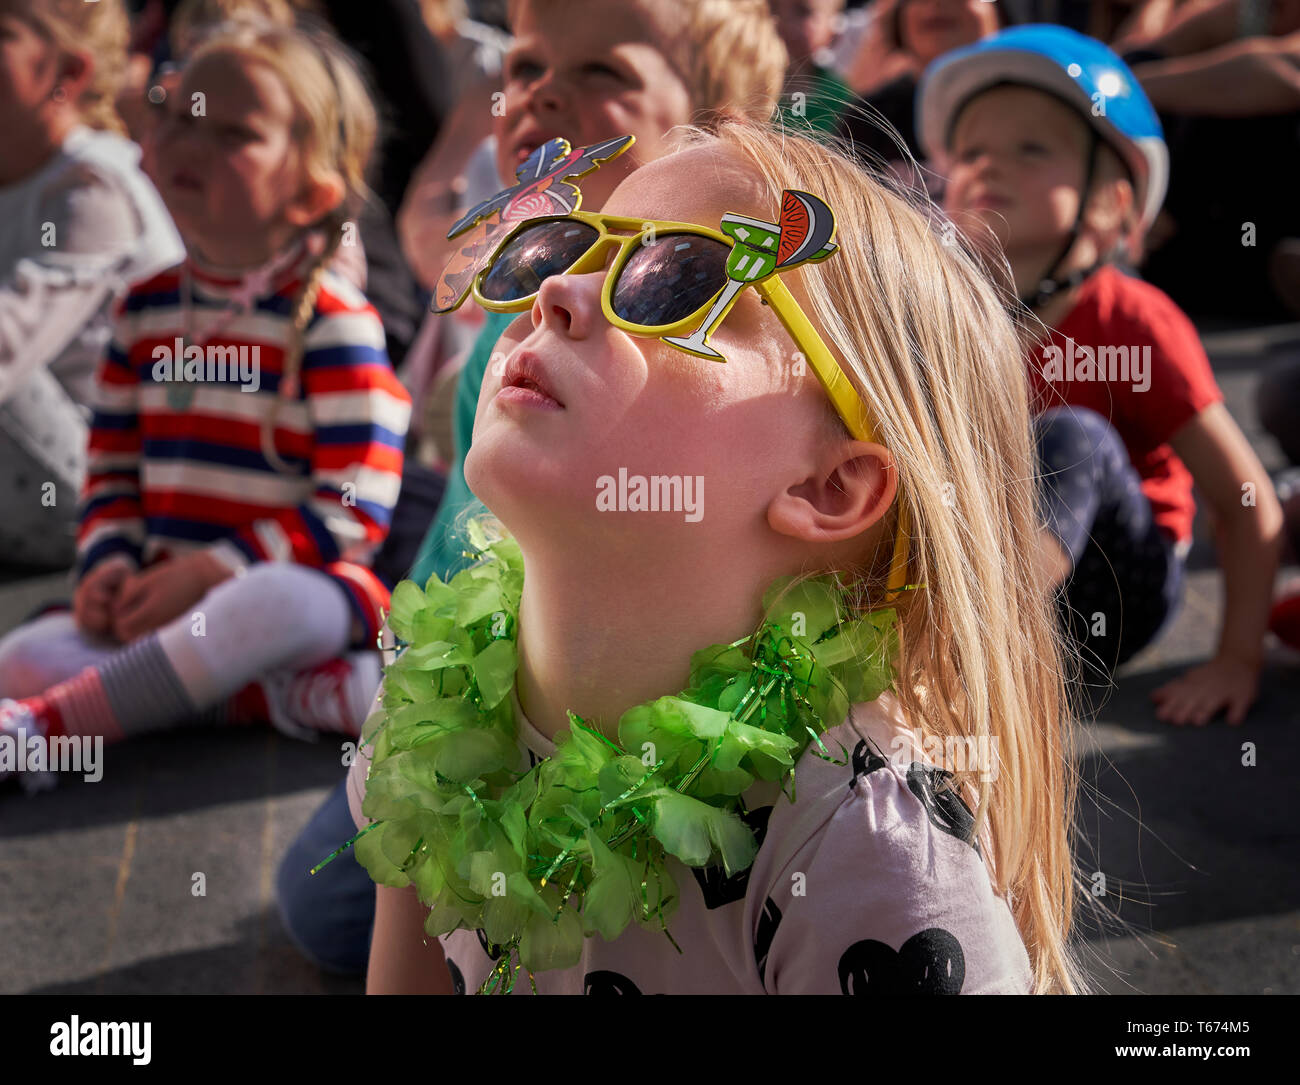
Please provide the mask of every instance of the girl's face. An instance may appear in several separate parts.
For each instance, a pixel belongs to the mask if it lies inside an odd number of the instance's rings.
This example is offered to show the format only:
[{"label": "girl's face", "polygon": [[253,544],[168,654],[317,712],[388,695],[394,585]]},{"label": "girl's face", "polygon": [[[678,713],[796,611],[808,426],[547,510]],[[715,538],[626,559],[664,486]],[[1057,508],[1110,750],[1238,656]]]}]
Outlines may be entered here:
[{"label": "girl's face", "polygon": [[973,43],[997,31],[998,17],[995,5],[984,0],[903,0],[899,13],[899,38],[903,49],[913,54],[924,64],[953,49]]},{"label": "girl's face", "polygon": [[1013,86],[995,88],[976,97],[959,115],[949,152],[945,209],[950,215],[971,213],[987,223],[1006,250],[1057,244],[1064,239],[1078,214],[1086,164],[1087,134],[1084,124],[1068,107],[1033,89]]},{"label": "girl's face", "polygon": [[779,34],[786,46],[792,66],[803,63],[830,45],[834,37],[836,17],[843,5],[842,0],[771,0],[770,4]]},{"label": "girl's face", "polygon": [[203,55],[187,69],[156,137],[154,156],[158,187],[182,235],[212,261],[236,266],[266,260],[279,251],[296,227],[288,221],[302,189],[302,163],[294,138],[295,106],[279,75],[265,63],[226,53]]},{"label": "girl's face", "polygon": [[[551,277],[544,282],[530,312],[521,314],[503,335],[484,377],[465,474],[472,489],[515,535],[532,525],[582,524],[585,531],[638,548],[676,536],[685,545],[752,534],[777,490],[803,479],[827,430],[828,404],[818,382],[774,314],[751,288],[744,291],[709,341],[726,359],[724,363],[693,357],[658,340],[631,336],[607,323],[600,303],[605,271]],[[687,222],[716,228],[728,210],[774,221],[779,208],[765,204],[754,176],[738,161],[708,148],[687,151],[641,168],[619,186],[604,210],[621,216]],[[639,513],[597,510],[599,478],[618,479],[622,468],[628,477],[702,479],[703,504],[694,522],[687,522],[683,510]],[[524,371],[552,399],[548,404],[522,390]],[[796,272],[785,281],[808,311]]]},{"label": "girl's face", "polygon": [[57,70],[57,49],[26,21],[0,9],[0,107],[6,126],[19,116],[32,114],[49,96],[54,86]]},{"label": "girl's face", "polygon": [[61,54],[59,49],[26,20],[5,10],[9,5],[0,3],[0,128],[10,149],[17,142],[26,145],[36,137],[43,128],[41,115],[51,103],[51,97],[60,75]]},{"label": "girl's face", "polygon": [[621,135],[634,135],[637,141],[628,152],[583,179],[584,208],[600,209],[618,183],[638,165],[662,156],[669,149],[664,136],[674,126],[688,123],[692,115],[691,94],[660,48],[657,30],[638,9],[629,7],[612,17],[605,0],[575,0],[562,6],[548,4],[539,16],[530,2],[521,5],[513,44],[503,67],[504,100],[495,120],[498,172],[503,181],[513,182],[517,168],[537,146],[560,135],[576,148]]}]

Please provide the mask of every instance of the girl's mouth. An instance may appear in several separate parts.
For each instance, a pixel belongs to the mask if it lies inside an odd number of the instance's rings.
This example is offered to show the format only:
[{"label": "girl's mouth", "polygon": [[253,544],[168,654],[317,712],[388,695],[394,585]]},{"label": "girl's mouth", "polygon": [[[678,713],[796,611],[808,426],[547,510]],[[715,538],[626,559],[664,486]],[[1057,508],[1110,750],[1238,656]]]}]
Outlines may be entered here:
[{"label": "girl's mouth", "polygon": [[509,402],[553,409],[564,409],[564,404],[555,397],[537,356],[527,351],[518,351],[508,360],[501,389],[496,396]]},{"label": "girl's mouth", "polygon": [[538,148],[560,133],[551,132],[549,135],[546,130],[538,126],[530,117],[521,123],[521,130],[515,133],[512,142],[514,150],[513,157],[516,164],[522,163]]},{"label": "girl's mouth", "polygon": [[533,386],[525,385],[504,386],[497,395],[497,399],[507,402],[553,410],[564,409],[555,400]]},{"label": "girl's mouth", "polygon": [[174,172],[170,179],[171,186],[174,190],[186,192],[201,192],[204,186],[201,178],[187,170],[182,169]]},{"label": "girl's mouth", "polygon": [[971,208],[976,209],[990,209],[999,210],[1004,209],[1010,205],[1011,201],[1003,196],[987,192],[981,192],[971,200]]}]

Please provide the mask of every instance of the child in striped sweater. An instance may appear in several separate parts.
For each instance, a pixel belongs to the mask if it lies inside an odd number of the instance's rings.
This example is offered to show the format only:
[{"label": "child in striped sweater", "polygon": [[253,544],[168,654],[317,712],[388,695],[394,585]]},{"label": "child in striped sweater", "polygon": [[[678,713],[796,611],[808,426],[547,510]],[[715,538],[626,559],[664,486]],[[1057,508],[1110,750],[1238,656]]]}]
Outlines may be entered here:
[{"label": "child in striped sweater", "polygon": [[160,187],[190,251],[185,263],[135,287],[121,307],[111,348],[101,368],[78,543],[79,561],[73,612],[45,616],[0,640],[0,729],[15,735],[102,735],[107,742],[197,719],[220,723],[266,718],[292,734],[311,729],[357,733],[380,673],[375,641],[389,595],[368,564],[385,537],[400,484],[410,401],[387,362],[383,326],[359,289],[330,270],[340,245],[348,243],[376,128],[375,113],[360,78],[337,44],[292,29],[244,26],[207,42],[192,59],[156,146]]}]

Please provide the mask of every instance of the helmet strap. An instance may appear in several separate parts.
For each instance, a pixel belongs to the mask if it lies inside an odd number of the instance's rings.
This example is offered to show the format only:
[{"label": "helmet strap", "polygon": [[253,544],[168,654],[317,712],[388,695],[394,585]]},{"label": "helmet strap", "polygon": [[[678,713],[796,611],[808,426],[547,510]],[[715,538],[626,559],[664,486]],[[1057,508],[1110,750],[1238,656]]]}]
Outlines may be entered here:
[{"label": "helmet strap", "polygon": [[1090,267],[1076,272],[1062,278],[1058,276],[1058,269],[1072,250],[1082,230],[1084,215],[1089,199],[1097,165],[1098,138],[1096,133],[1089,124],[1084,181],[1081,191],[1079,207],[1074,221],[1062,246],[1047,268],[1033,293],[1019,297],[1020,302],[1033,311],[1061,290],[1076,286],[1101,266],[1105,261],[1099,261]]}]

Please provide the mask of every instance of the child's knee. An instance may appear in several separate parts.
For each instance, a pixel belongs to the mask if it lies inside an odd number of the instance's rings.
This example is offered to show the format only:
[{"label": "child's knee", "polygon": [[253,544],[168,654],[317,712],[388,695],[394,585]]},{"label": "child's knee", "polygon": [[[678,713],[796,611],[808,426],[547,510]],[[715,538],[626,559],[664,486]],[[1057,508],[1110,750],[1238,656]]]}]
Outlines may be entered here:
[{"label": "child's knee", "polygon": [[0,697],[19,699],[38,695],[82,669],[80,663],[74,662],[75,654],[67,651],[69,638],[76,635],[69,616],[55,615],[23,626],[0,639]]},{"label": "child's knee", "polygon": [[346,648],[351,629],[351,612],[339,588],[322,572],[289,563],[262,563],[250,567],[241,575],[225,581],[212,590],[198,606],[206,612],[206,632],[208,636],[223,628],[247,635],[272,633],[288,659],[309,658],[316,663],[339,654]]},{"label": "child's knee", "polygon": [[41,693],[48,686],[42,681],[41,671],[28,646],[21,642],[11,643],[8,638],[0,642],[0,697],[20,699]]},{"label": "child's knee", "polygon": [[1047,409],[1035,418],[1034,427],[1040,462],[1057,470],[1094,461],[1101,455],[1118,454],[1123,463],[1128,461],[1127,453],[1117,431],[1105,417],[1087,408],[1065,406]]},{"label": "child's knee", "polygon": [[1113,428],[1108,420],[1097,412],[1085,407],[1071,406],[1057,406],[1042,411],[1035,419],[1035,430],[1041,437],[1048,436],[1069,441],[1085,441],[1094,444]]}]

